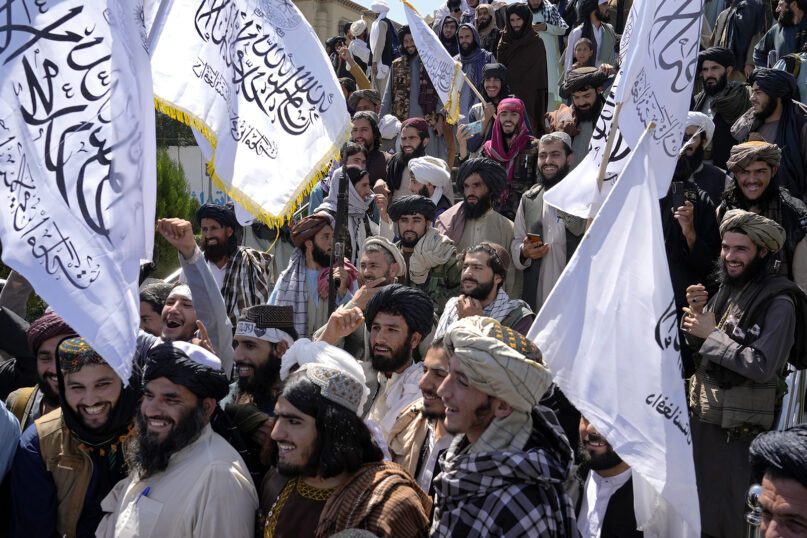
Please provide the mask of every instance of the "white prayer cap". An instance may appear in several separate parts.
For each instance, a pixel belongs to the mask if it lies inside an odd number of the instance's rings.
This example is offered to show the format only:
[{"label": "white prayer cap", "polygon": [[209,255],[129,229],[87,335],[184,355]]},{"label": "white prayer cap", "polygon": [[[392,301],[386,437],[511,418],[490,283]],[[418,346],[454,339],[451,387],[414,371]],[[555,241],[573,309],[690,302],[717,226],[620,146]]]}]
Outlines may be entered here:
[{"label": "white prayer cap", "polygon": [[703,129],[706,135],[706,145],[710,144],[714,133],[715,127],[713,120],[707,115],[701,112],[696,112],[690,111],[688,113],[686,127],[695,126]]},{"label": "white prayer cap", "polygon": [[452,188],[450,173],[447,164],[441,159],[430,156],[425,156],[409,160],[409,169],[419,183],[430,184],[436,187],[443,187],[445,193]]},{"label": "white prayer cap", "polygon": [[367,25],[365,21],[361,19],[353,22],[350,27],[350,32],[354,37],[358,36],[362,34],[366,31]]},{"label": "white prayer cap", "polygon": [[202,347],[185,341],[172,341],[170,344],[181,351],[193,361],[197,363],[219,371],[223,369],[220,359],[214,354]]},{"label": "white prayer cap", "polygon": [[385,13],[389,11],[389,5],[386,0],[375,0],[371,3],[370,8],[374,13],[380,14]]},{"label": "white prayer cap", "polygon": [[406,263],[400,250],[394,243],[385,237],[380,235],[368,237],[365,241],[361,249],[360,258],[365,252],[368,247],[375,246],[385,249],[393,258],[398,265],[398,270],[397,277],[403,277],[406,273]]},{"label": "white prayer cap", "polygon": [[282,382],[288,378],[295,366],[301,367],[307,364],[317,364],[343,371],[360,381],[363,387],[363,393],[358,409],[362,410],[370,392],[366,384],[366,378],[363,370],[356,359],[343,350],[324,342],[303,338],[296,341],[284,354],[281,360],[280,378]]},{"label": "white prayer cap", "polygon": [[187,299],[192,301],[192,295],[189,286],[185,284],[181,284],[173,288],[170,292],[168,298],[175,296],[179,296]]},{"label": "white prayer cap", "polygon": [[382,138],[390,140],[395,138],[400,133],[401,125],[400,120],[391,114],[387,114],[380,119],[378,127]]}]

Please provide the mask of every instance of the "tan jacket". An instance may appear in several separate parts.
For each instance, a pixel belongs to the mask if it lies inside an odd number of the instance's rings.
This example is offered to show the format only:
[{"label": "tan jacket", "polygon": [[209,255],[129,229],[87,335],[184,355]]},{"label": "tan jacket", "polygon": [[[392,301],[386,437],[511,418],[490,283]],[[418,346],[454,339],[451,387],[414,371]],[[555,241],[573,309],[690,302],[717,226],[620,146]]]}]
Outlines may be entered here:
[{"label": "tan jacket", "polygon": [[422,448],[428,433],[428,421],[422,416],[423,402],[422,398],[412,403],[400,413],[389,435],[389,449],[394,462],[405,468],[413,477],[416,473]]}]

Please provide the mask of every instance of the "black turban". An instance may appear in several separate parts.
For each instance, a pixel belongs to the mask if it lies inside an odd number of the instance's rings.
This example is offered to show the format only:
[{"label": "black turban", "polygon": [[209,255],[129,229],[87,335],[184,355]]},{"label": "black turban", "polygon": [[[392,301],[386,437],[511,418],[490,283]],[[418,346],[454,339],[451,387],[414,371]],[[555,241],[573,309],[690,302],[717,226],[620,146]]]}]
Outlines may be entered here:
[{"label": "black turban", "polygon": [[713,61],[725,67],[734,67],[736,64],[736,57],[730,49],[723,47],[715,46],[700,52],[698,56],[698,66],[700,67],[704,61]]},{"label": "black turban", "polygon": [[376,316],[380,312],[402,316],[405,320],[410,331],[420,333],[424,338],[431,332],[434,319],[434,305],[428,295],[423,290],[398,284],[390,284],[381,288],[369,302],[365,311],[365,319],[367,330],[371,330],[372,324]]},{"label": "black turban", "polygon": [[237,231],[240,227],[236,218],[233,203],[228,203],[224,205],[207,203],[201,206],[196,213],[196,221],[200,225],[203,218],[213,219],[223,226],[228,226]]},{"label": "black turban", "polygon": [[564,99],[569,99],[574,92],[580,91],[592,87],[596,89],[602,87],[607,80],[608,75],[603,71],[595,67],[580,67],[568,72],[566,77],[563,83],[560,87],[559,94]]},{"label": "black turban", "polygon": [[477,157],[468,160],[463,163],[458,170],[457,179],[459,192],[464,192],[464,180],[472,174],[477,173],[481,176],[490,191],[490,195],[491,199],[496,199],[503,191],[506,185],[506,171],[498,162],[486,157]]},{"label": "black turban", "polygon": [[772,431],[761,434],[752,442],[749,450],[750,460],[755,477],[759,480],[766,473],[770,473],[778,477],[792,479],[800,483],[803,487],[807,488],[807,422],[790,428],[784,431]]},{"label": "black turban", "polygon": [[213,398],[219,401],[229,394],[229,382],[224,372],[190,359],[186,353],[169,343],[156,345],[147,353],[143,376],[143,385],[157,378],[166,378],[173,383],[183,385],[200,398]]},{"label": "black turban", "polygon": [[419,214],[423,215],[426,220],[434,222],[437,208],[432,200],[420,195],[406,195],[395,199],[388,209],[388,212],[393,221],[397,221],[401,216],[408,215]]},{"label": "black turban", "polygon": [[496,78],[502,81],[502,82],[506,82],[507,78],[507,67],[500,63],[487,63],[483,68],[483,75],[482,80],[489,78]]},{"label": "black turban", "polygon": [[752,85],[756,83],[761,90],[772,97],[784,98],[791,99],[798,98],[798,89],[794,76],[788,72],[776,69],[766,68],[757,68],[752,73],[747,82]]}]

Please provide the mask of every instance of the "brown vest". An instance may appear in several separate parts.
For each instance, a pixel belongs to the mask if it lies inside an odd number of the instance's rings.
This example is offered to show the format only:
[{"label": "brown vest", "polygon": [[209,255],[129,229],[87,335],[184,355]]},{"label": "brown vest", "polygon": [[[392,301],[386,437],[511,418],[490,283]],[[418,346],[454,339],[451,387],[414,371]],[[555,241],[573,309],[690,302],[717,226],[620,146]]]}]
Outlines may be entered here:
[{"label": "brown vest", "polygon": [[92,462],[89,455],[79,447],[79,443],[71,434],[62,419],[61,409],[57,409],[34,421],[39,439],[41,457],[56,486],[57,506],[57,533],[68,538],[76,537],[77,526],[83,507],[93,470]]}]

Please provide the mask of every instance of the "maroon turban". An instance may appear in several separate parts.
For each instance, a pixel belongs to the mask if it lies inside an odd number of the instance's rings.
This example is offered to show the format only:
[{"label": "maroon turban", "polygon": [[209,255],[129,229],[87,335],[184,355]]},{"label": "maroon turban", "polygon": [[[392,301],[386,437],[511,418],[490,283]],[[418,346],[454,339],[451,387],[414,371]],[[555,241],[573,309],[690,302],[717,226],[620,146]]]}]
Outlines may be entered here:
[{"label": "maroon turban", "polygon": [[322,212],[318,212],[301,220],[294,225],[291,230],[291,237],[293,245],[298,248],[302,246],[306,240],[311,239],[323,228],[327,225],[333,227],[334,225],[333,219],[329,214]]},{"label": "maroon turban", "polygon": [[44,341],[56,336],[63,335],[67,336],[77,334],[58,314],[49,309],[43,316],[32,322],[27,331],[27,341],[30,349],[35,355]]}]

